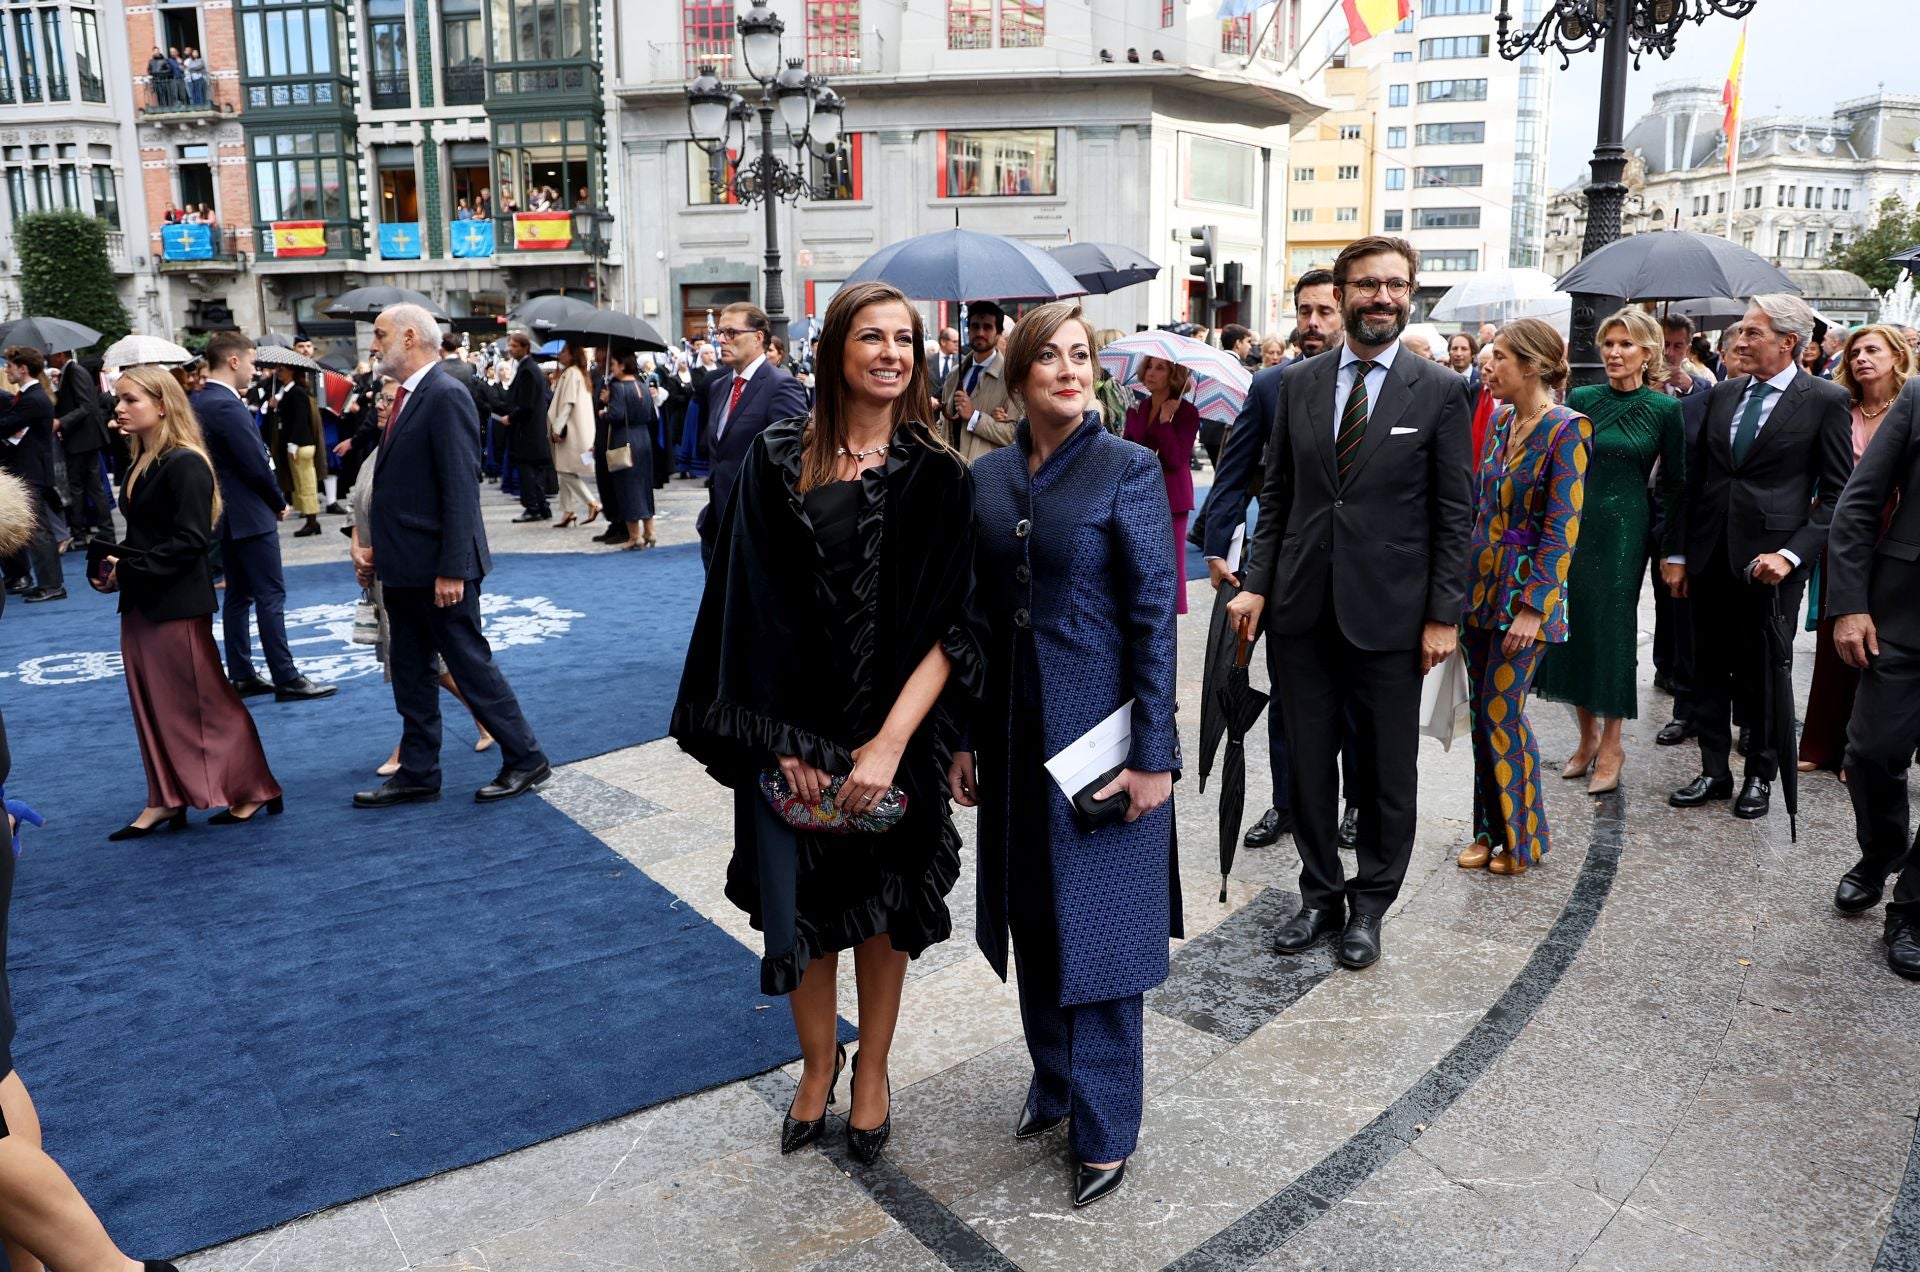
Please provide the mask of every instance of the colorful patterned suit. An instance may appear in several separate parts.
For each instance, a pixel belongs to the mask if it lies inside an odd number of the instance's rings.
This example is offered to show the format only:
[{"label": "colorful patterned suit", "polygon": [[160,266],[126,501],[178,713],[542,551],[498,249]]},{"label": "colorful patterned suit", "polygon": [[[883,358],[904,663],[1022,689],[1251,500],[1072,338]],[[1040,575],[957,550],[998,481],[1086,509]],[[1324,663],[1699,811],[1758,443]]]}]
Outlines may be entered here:
[{"label": "colorful patterned suit", "polygon": [[[1539,787],[1539,754],[1524,707],[1544,645],[1565,642],[1571,615],[1567,583],[1578,532],[1592,444],[1592,422],[1562,405],[1550,407],[1510,463],[1506,453],[1515,410],[1508,405],[1494,416],[1476,474],[1476,518],[1469,549],[1470,573],[1462,643],[1472,687],[1476,838],[1486,841],[1495,853],[1511,852],[1526,865],[1536,864],[1550,847],[1550,835]],[[1502,650],[1505,632],[1522,606],[1543,615],[1537,640],[1515,656]]]}]

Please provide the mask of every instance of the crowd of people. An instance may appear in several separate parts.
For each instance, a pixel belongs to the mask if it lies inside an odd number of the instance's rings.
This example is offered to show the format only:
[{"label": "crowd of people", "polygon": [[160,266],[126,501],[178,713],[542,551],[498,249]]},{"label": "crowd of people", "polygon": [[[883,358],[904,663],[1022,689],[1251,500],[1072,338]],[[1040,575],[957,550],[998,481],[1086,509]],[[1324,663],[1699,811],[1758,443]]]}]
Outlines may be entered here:
[{"label": "crowd of people", "polygon": [[154,47],[147,68],[147,73],[153,106],[161,110],[208,106],[209,102],[209,83],[207,62],[198,48],[189,46],[185,48],[169,47],[164,51]]}]

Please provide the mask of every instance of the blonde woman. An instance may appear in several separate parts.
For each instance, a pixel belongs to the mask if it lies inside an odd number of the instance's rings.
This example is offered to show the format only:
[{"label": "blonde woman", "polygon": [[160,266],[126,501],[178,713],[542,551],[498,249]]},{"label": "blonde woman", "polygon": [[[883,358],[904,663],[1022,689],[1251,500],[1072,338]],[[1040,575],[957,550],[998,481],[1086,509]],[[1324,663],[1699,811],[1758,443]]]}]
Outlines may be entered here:
[{"label": "blonde woman", "polygon": [[[587,376],[587,358],[578,343],[568,342],[558,354],[559,367],[546,414],[553,459],[559,482],[561,518],[552,525],[564,529],[577,523],[590,524],[599,517],[601,506],[586,482],[594,473],[593,454],[596,410]],[[576,500],[587,507],[583,523],[574,509]]]},{"label": "blonde woman", "polygon": [[1561,773],[1564,779],[1589,778],[1589,794],[1616,790],[1624,764],[1622,721],[1638,716],[1638,600],[1646,569],[1651,510],[1646,490],[1656,466],[1670,542],[1660,547],[1660,559],[1678,551],[1678,504],[1684,489],[1685,429],[1680,401],[1657,388],[1668,378],[1664,333],[1658,322],[1642,310],[1627,307],[1604,319],[1597,336],[1609,383],[1573,389],[1565,404],[1593,421],[1592,464],[1587,476],[1581,546],[1572,561],[1568,592],[1575,598],[1565,643],[1545,654],[1534,691],[1540,698],[1575,705],[1582,739]]},{"label": "blonde woman", "polygon": [[250,820],[263,806],[270,815],[282,812],[282,791],[269,768],[254,723],[225,674],[211,633],[215,598],[207,551],[220,511],[220,497],[198,422],[178,381],[168,370],[151,366],[125,368],[116,383],[116,422],[131,439],[131,460],[121,502],[129,528],[116,554],[106,556],[88,581],[99,592],[120,592],[121,644],[125,677],[148,783],[147,806],[130,825],[108,836],[112,841],[142,837],[162,826],[184,829],[187,808],[227,807],[210,822],[229,825]]}]

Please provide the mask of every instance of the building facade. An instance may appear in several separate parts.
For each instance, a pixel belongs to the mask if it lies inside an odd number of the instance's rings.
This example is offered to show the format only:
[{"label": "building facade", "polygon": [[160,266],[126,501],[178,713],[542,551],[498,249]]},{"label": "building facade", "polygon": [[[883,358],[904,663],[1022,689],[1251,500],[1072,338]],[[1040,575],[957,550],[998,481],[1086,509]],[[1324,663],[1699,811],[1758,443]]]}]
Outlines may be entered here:
[{"label": "building facade", "polygon": [[34,211],[72,210],[94,214],[106,222],[109,259],[118,277],[122,301],[139,331],[160,307],[150,257],[138,231],[145,221],[139,151],[134,122],[134,84],[121,68],[127,67],[126,27],[113,0],[91,3],[0,4],[0,171],[7,187],[3,214],[0,218],[0,316],[23,317],[12,238],[14,220]]},{"label": "building facade", "polygon": [[1289,288],[1308,270],[1329,267],[1342,248],[1377,225],[1373,204],[1380,139],[1370,99],[1370,74],[1365,68],[1342,66],[1328,68],[1323,86],[1333,108],[1294,133],[1288,162],[1285,284]]},{"label": "building facade", "polygon": [[[1285,174],[1289,128],[1325,106],[1285,68],[1300,34],[1300,5],[1289,0],[1252,18],[1221,21],[1214,0],[1105,0],[1094,6],[1045,5],[1034,0],[940,0],[906,7],[890,0],[773,0],[786,28],[783,50],[846,97],[845,140],[836,156],[806,159],[819,197],[777,209],[789,315],[820,315],[842,279],[884,244],[955,226],[1018,236],[1043,247],[1075,240],[1117,242],[1139,249],[1166,266],[1154,282],[1084,302],[1094,323],[1124,329],[1198,315],[1188,274],[1189,230],[1214,226],[1217,270],[1244,280],[1216,317],[1270,330],[1284,302]],[[708,312],[734,299],[761,299],[764,213],[732,202],[712,160],[690,141],[684,87],[705,64],[738,89],[747,81],[733,32],[733,0],[680,0],[661,22],[628,21],[614,52],[622,200],[644,211],[621,228],[627,267],[619,281],[624,302],[674,335],[704,331]]]}]

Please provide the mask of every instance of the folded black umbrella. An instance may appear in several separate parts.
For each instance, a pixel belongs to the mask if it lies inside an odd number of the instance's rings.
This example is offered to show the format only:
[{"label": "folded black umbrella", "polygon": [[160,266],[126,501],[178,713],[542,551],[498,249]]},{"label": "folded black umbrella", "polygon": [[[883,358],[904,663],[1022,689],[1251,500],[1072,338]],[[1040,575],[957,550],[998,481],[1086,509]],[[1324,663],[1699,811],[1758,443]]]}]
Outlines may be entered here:
[{"label": "folded black umbrella", "polygon": [[1767,731],[1777,756],[1777,780],[1781,788],[1782,801],[1788,813],[1791,839],[1797,843],[1797,734],[1792,666],[1795,614],[1783,611],[1781,588],[1775,585],[1771,590],[1770,614],[1766,624],[1767,672],[1765,679],[1765,712],[1761,727]]},{"label": "folded black umbrella", "polygon": [[1227,605],[1240,590],[1231,583],[1223,582],[1216,590],[1205,649],[1200,714],[1200,760],[1199,789],[1203,793],[1225,730],[1225,717],[1219,705],[1219,690],[1225,685],[1232,667],[1237,639],[1226,614]]},{"label": "folded black umbrella", "polygon": [[1219,709],[1224,719],[1227,745],[1223,761],[1220,800],[1220,861],[1222,877],[1220,901],[1225,903],[1227,882],[1239,841],[1244,812],[1246,781],[1245,736],[1269,701],[1269,696],[1251,686],[1247,663],[1249,643],[1237,640],[1235,653],[1224,681],[1218,691]]}]

